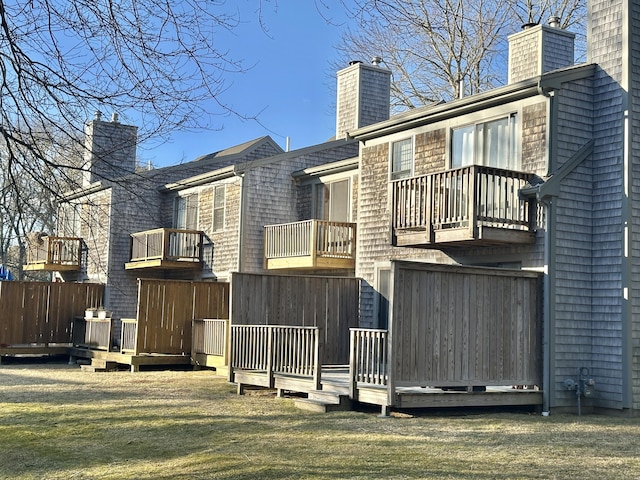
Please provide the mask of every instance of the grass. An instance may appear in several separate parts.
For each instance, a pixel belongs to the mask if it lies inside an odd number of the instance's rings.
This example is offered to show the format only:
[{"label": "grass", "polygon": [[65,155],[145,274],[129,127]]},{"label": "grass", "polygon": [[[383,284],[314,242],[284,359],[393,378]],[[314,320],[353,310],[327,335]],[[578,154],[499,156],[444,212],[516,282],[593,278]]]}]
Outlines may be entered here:
[{"label": "grass", "polygon": [[246,396],[236,396],[235,387],[210,371],[168,371],[89,373],[63,363],[29,363],[13,361],[0,365],[0,478],[21,479],[312,479],[407,479],[430,478],[453,479],[611,479],[640,478],[640,419],[565,415],[540,416],[531,414],[488,411],[395,413],[392,418],[378,418],[378,410],[319,414],[297,410],[292,399],[276,399],[272,391],[250,391]]}]

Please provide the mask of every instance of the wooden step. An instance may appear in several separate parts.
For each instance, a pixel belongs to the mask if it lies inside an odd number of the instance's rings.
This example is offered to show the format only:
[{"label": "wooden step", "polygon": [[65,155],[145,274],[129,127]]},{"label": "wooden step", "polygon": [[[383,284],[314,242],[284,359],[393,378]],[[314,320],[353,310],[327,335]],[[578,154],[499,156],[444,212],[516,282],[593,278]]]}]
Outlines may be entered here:
[{"label": "wooden step", "polygon": [[351,401],[347,396],[323,391],[315,390],[308,393],[308,398],[299,398],[295,400],[295,406],[301,409],[323,413],[334,411],[346,411],[351,410]]},{"label": "wooden step", "polygon": [[81,365],[81,370],[89,372],[102,372],[113,371],[117,369],[117,363],[115,362],[107,361],[103,359],[92,358],[90,366],[85,364]]}]

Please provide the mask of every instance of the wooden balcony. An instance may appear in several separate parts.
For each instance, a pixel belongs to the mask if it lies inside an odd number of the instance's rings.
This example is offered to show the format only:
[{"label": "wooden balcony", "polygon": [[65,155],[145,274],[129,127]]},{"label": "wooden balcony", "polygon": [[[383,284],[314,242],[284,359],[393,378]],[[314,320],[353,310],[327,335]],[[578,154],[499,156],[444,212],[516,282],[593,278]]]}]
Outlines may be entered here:
[{"label": "wooden balcony", "polygon": [[265,265],[267,269],[355,269],[355,256],[356,224],[352,223],[336,222],[312,219],[293,223],[265,226]]},{"label": "wooden balcony", "polygon": [[481,166],[469,166],[463,168],[393,181],[391,185],[393,200],[392,222],[395,245],[437,249],[449,247],[470,246],[487,246],[534,243],[535,204],[527,202],[519,197],[519,192],[531,180],[532,174]]},{"label": "wooden balcony", "polygon": [[43,236],[30,238],[27,247],[27,264],[23,266],[25,271],[80,271],[82,239],[74,237]]},{"label": "wooden balcony", "polygon": [[202,263],[202,254],[203,232],[194,230],[164,229],[162,228],[131,234],[131,260],[125,264],[125,269],[137,269],[146,268],[169,269],[201,268]]}]

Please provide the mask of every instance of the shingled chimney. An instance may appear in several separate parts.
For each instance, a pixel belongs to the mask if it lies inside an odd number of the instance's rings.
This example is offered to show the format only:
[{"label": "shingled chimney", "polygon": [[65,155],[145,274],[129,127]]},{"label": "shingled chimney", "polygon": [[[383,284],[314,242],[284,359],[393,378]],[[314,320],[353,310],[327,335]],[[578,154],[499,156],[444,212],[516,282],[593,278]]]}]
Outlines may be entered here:
[{"label": "shingled chimney", "polygon": [[85,169],[83,182],[85,186],[100,180],[111,180],[134,172],[136,167],[137,127],[119,123],[117,114],[112,115],[111,121],[102,121],[100,112],[96,112],[96,117],[85,125]]},{"label": "shingled chimney", "polygon": [[336,123],[336,139],[345,138],[347,131],[355,129],[388,119],[390,114],[390,97],[391,71],[381,66],[382,58],[374,57],[369,65],[359,61],[352,61],[348,67],[337,72],[337,100]]},{"label": "shingled chimney", "polygon": [[508,84],[514,83],[541,75],[550,71],[574,65],[574,46],[575,34],[560,28],[559,17],[550,17],[549,25],[533,24],[523,25],[523,30],[508,37],[509,51]]}]

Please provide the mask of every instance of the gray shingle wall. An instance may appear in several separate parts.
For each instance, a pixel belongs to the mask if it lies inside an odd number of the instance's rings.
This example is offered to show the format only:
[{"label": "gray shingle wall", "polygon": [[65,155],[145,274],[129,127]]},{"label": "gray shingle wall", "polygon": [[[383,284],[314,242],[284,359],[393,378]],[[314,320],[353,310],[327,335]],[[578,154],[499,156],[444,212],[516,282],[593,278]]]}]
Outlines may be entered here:
[{"label": "gray shingle wall", "polygon": [[245,197],[243,235],[243,256],[242,263],[244,272],[259,272],[263,270],[264,245],[264,226],[273,224],[286,223],[301,220],[298,214],[301,206],[298,202],[298,188],[290,173],[302,169],[334,162],[358,156],[358,142],[352,141],[330,148],[312,153],[285,159],[281,162],[257,167],[246,172],[244,178]]},{"label": "gray shingle wall", "polygon": [[599,64],[594,80],[594,113],[593,134],[595,141],[593,157],[593,260],[592,266],[593,274],[592,318],[590,337],[592,352],[592,369],[598,383],[597,393],[598,405],[617,408],[623,407],[622,350],[622,324],[623,302],[622,294],[623,270],[623,233],[622,229],[624,136],[623,112],[624,92],[620,84],[623,79],[623,57],[625,49],[623,38],[623,24],[627,16],[620,1],[594,0],[590,5],[592,13],[589,51],[590,59]]},{"label": "gray shingle wall", "polygon": [[[361,148],[358,217],[358,235],[356,276],[363,278],[361,298],[361,322],[364,327],[374,326],[376,268],[382,266],[391,259],[416,260],[443,263],[484,264],[519,263],[523,268],[540,269],[544,266],[544,232],[540,231],[536,245],[523,247],[464,249],[449,255],[435,250],[391,246],[391,218],[389,192],[389,151],[391,142],[415,135],[415,175],[447,170],[449,164],[447,143],[448,139],[447,131],[453,126],[463,125],[473,121],[469,118],[458,118],[399,134],[392,137],[376,139],[375,144],[369,142]],[[500,109],[485,113],[487,117],[521,111],[527,114],[528,121],[522,124],[522,138],[525,143],[545,141],[547,102],[541,97],[510,104]],[[546,173],[546,149],[528,149],[523,162],[525,168],[541,176]],[[474,115],[477,122],[484,116]]]},{"label": "gray shingle wall", "polygon": [[[640,319],[640,262],[636,259],[640,259],[640,80],[640,36],[635,28],[630,36],[631,64],[629,69],[631,82],[630,94],[630,125],[631,133],[630,137],[631,145],[631,175],[630,190],[633,201],[630,213],[632,217],[630,250],[633,260],[630,267],[631,291],[630,311],[632,320],[631,333],[631,366],[633,405],[633,409],[640,409]],[[640,20],[640,2],[634,1],[629,4],[632,22],[637,25]]]}]

